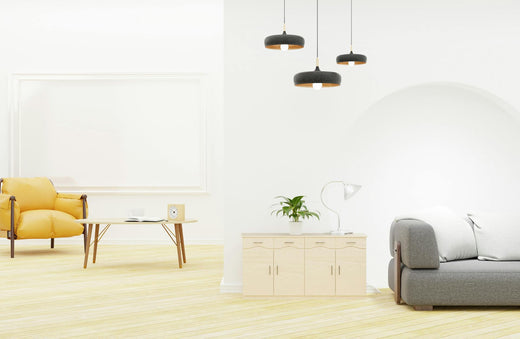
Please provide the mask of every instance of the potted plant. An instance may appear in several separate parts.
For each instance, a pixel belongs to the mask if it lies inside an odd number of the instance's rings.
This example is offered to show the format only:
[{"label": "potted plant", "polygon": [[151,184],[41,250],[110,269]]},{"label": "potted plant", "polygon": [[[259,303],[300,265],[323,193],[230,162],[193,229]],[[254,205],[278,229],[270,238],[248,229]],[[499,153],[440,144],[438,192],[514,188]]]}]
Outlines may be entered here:
[{"label": "potted plant", "polygon": [[281,207],[273,210],[271,214],[275,214],[276,216],[280,216],[280,215],[289,217],[290,234],[302,234],[302,225],[304,219],[309,219],[313,217],[317,218],[319,220],[319,211],[310,211],[305,204],[304,196],[297,196],[293,198],[289,198],[284,196],[278,196],[274,198],[282,200],[278,202],[274,206],[280,205]]}]

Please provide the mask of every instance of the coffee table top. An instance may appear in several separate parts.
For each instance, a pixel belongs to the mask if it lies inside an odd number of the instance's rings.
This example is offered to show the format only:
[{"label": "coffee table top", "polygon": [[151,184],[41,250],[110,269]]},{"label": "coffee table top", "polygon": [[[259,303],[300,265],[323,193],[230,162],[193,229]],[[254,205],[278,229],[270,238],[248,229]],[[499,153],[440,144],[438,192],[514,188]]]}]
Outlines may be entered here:
[{"label": "coffee table top", "polygon": [[166,220],[160,221],[126,221],[126,218],[88,218],[86,219],[77,219],[76,222],[83,224],[142,224],[169,224],[171,225],[176,224],[193,223],[198,221],[195,219],[190,219],[170,221]]}]

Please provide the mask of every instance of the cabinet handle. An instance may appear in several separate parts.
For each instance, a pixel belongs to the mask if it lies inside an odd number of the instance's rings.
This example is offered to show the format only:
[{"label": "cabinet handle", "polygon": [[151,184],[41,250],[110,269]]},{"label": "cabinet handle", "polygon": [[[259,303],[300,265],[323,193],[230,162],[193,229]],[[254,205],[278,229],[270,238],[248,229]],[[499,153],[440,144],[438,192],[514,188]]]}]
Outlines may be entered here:
[{"label": "cabinet handle", "polygon": [[333,265],[331,265],[331,275],[333,275]]},{"label": "cabinet handle", "polygon": [[347,244],[356,244],[356,242],[354,241],[348,241]]},{"label": "cabinet handle", "polygon": [[255,241],[252,243],[257,244],[263,244],[263,241]]},{"label": "cabinet handle", "polygon": [[341,267],[342,266],[338,265],[338,275],[341,275]]},{"label": "cabinet handle", "polygon": [[287,244],[294,244],[294,242],[290,241],[287,241],[283,243]]},{"label": "cabinet handle", "polygon": [[276,265],[276,273],[278,276],[278,265]]},{"label": "cabinet handle", "polygon": [[269,275],[271,275],[271,265],[269,265]]},{"label": "cabinet handle", "polygon": [[326,242],[324,241],[317,241],[314,243],[319,244],[323,244]]}]

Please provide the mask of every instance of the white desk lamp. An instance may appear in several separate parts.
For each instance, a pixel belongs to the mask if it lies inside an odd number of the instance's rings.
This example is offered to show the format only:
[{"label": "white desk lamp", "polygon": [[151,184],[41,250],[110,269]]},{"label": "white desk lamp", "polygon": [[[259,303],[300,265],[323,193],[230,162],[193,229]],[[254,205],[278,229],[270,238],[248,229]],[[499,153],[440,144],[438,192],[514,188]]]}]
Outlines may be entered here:
[{"label": "white desk lamp", "polygon": [[337,235],[341,235],[351,233],[353,232],[345,232],[341,231],[340,214],[328,206],[327,205],[324,200],[324,192],[327,187],[332,184],[343,184],[343,200],[346,201],[357,193],[362,186],[354,184],[347,184],[342,181],[330,181],[323,186],[320,197],[323,205],[337,216],[337,228],[335,231],[331,231],[331,234]]}]

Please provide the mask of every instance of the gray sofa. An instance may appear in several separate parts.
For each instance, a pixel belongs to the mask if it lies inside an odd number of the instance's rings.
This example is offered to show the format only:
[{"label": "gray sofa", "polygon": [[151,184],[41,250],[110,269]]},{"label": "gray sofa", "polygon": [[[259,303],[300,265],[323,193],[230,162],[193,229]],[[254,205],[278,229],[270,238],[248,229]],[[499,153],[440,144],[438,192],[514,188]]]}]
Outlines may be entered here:
[{"label": "gray sofa", "polygon": [[388,267],[388,278],[389,286],[395,293],[396,301],[399,305],[402,301],[418,310],[432,310],[434,306],[520,306],[520,261],[481,261],[476,258],[440,263],[434,229],[428,224],[419,220],[409,219],[394,221],[391,227],[390,234],[390,250],[392,257]]}]

